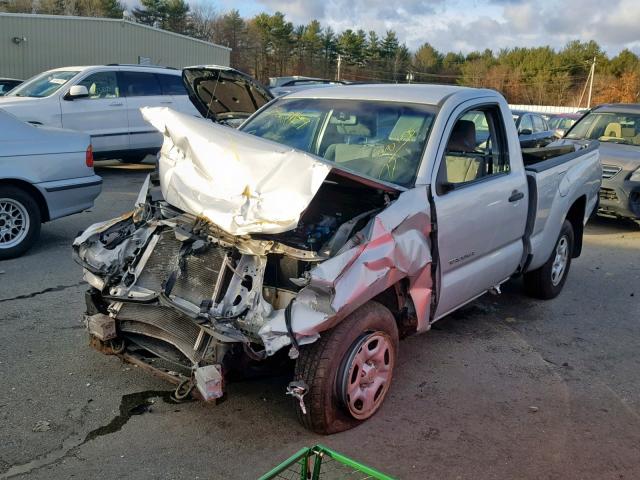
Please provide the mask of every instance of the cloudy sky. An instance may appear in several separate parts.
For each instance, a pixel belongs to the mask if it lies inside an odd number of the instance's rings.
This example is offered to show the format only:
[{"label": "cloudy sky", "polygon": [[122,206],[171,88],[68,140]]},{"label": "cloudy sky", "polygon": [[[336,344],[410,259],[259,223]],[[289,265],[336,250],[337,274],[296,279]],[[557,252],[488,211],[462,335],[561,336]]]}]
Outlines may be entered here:
[{"label": "cloudy sky", "polygon": [[243,16],[248,17],[264,11],[272,13],[279,10],[285,13],[287,18],[295,24],[305,23],[314,18],[338,31],[348,28],[370,30],[381,33],[392,28],[410,48],[414,49],[427,40],[441,51],[467,51],[489,48],[496,50],[504,47],[549,45],[559,49],[570,39],[595,40],[611,55],[626,47],[640,54],[640,0],[506,0],[241,0],[193,0],[203,3],[213,2],[217,10],[223,12],[231,8],[238,8]]}]

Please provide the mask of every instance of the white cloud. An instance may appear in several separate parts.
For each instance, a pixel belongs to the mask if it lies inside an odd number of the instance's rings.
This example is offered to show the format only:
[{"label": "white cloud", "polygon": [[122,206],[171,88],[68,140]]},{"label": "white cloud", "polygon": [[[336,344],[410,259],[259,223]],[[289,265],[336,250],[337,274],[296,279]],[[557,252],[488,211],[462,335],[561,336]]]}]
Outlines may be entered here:
[{"label": "white cloud", "polygon": [[315,19],[339,32],[347,28],[373,30],[382,36],[387,29],[394,29],[401,40],[413,49],[428,41],[441,51],[461,51],[466,52],[488,48],[495,50],[506,47],[550,45],[559,49],[570,39],[595,40],[612,55],[624,48],[640,49],[640,0],[609,0],[604,10],[601,0],[397,0],[289,0],[255,0],[251,10],[282,11],[290,21],[298,25]]}]

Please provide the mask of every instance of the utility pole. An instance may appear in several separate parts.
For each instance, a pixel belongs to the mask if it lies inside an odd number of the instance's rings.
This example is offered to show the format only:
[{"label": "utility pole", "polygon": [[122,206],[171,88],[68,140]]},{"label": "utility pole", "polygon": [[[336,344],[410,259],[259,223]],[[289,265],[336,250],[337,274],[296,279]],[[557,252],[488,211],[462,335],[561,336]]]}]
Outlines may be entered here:
[{"label": "utility pole", "polygon": [[593,83],[595,71],[596,57],[594,57],[593,60],[591,67],[590,74],[590,78],[589,89],[587,107],[589,110],[591,103],[592,93]]},{"label": "utility pole", "polygon": [[339,54],[337,58],[337,67],[336,80],[341,80],[341,70],[342,56]]}]

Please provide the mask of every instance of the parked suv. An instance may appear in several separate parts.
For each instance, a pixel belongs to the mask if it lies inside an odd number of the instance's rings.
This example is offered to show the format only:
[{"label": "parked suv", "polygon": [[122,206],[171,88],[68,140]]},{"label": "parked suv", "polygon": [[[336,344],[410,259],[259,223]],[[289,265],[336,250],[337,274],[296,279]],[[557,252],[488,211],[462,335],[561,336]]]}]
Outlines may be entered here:
[{"label": "parked suv", "polygon": [[598,139],[600,143],[599,147],[602,166],[602,186],[600,190],[599,213],[606,215],[632,219],[640,224],[640,104],[609,104],[596,107],[574,124],[559,143],[582,143]]},{"label": "parked suv", "polygon": [[162,135],[141,118],[140,108],[146,106],[166,106],[178,111],[200,116],[189,100],[181,76],[181,71],[168,68],[133,65],[105,65],[101,66],[67,67],[51,70],[33,77],[0,99],[0,107],[25,121],[35,124],[66,128],[85,132],[91,135],[95,158],[118,158],[132,162],[141,161],[147,154],[156,154],[162,144]]}]

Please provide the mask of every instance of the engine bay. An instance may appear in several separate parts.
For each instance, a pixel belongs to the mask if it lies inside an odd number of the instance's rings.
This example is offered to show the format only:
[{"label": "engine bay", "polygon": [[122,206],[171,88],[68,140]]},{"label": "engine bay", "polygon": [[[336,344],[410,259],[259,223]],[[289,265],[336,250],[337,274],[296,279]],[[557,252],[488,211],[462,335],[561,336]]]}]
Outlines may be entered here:
[{"label": "engine bay", "polygon": [[[85,268],[85,278],[92,286],[90,311],[114,322],[115,337],[103,340],[123,351],[156,359],[168,365],[168,369],[185,372],[202,365],[226,363],[225,356],[238,353],[235,345],[242,345],[243,355],[264,359],[293,339],[277,344],[269,343],[262,330],[266,323],[282,315],[308,281],[311,269],[338,253],[392,198],[393,193],[361,183],[340,174],[329,174],[293,230],[276,234],[229,235],[210,222],[174,208],[162,199],[157,178],[151,180],[140,204],[134,212],[83,234],[75,244],[76,259]],[[294,342],[304,342],[304,335]]]}]

